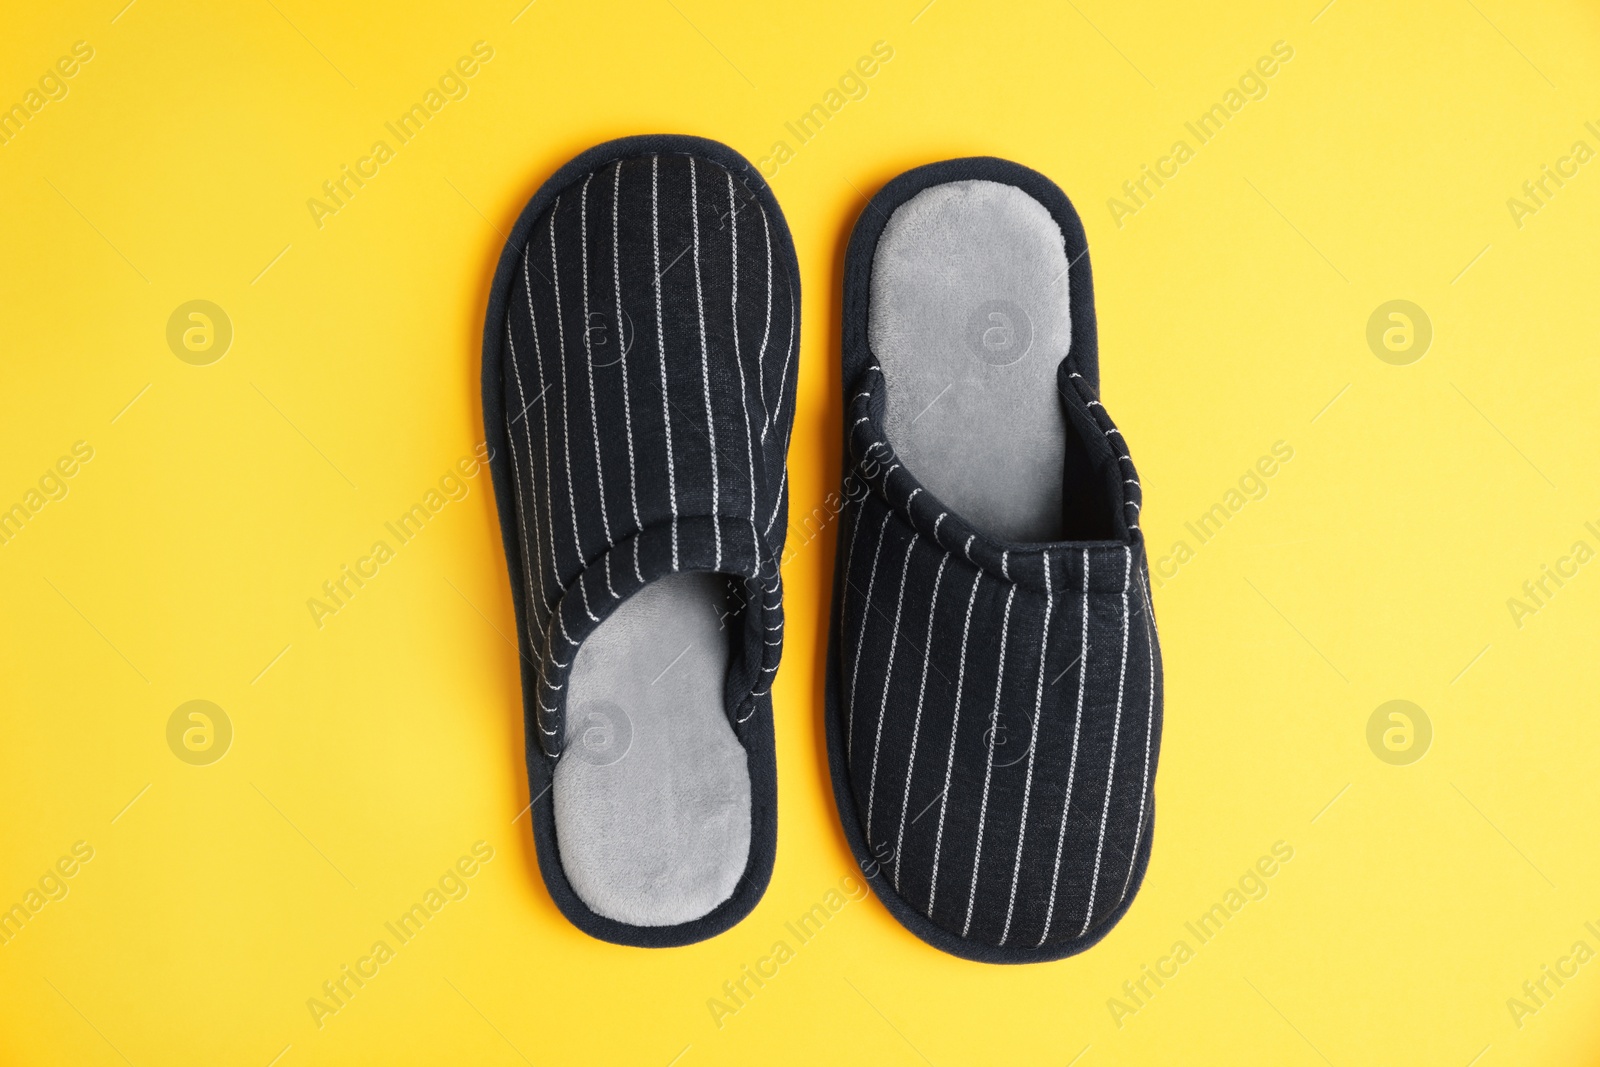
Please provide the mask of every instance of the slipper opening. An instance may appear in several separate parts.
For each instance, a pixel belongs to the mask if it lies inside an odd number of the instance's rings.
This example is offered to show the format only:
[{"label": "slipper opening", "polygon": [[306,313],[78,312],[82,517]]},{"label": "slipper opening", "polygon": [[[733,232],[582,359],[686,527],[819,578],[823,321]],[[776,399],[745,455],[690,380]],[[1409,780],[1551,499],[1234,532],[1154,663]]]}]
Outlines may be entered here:
[{"label": "slipper opening", "polygon": [[889,390],[885,430],[901,459],[937,497],[993,537],[1016,543],[1118,538],[1116,496],[1107,495],[1106,462],[1112,458],[1092,420],[1065,411],[1056,387],[1057,372],[1072,346],[1071,271],[1061,228],[1044,204],[1014,185],[980,179],[932,185],[898,206],[884,227],[873,258],[867,334]]}]

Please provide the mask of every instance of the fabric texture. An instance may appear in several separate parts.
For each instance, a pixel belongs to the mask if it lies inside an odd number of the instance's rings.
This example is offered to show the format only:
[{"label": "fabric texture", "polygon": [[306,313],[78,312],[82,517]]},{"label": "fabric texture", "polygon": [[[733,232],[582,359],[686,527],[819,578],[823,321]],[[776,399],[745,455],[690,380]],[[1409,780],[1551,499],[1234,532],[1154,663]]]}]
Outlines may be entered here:
[{"label": "fabric texture", "polygon": [[[1104,935],[1132,902],[1149,859],[1162,706],[1161,666],[1138,516],[1143,496],[1133,461],[1098,397],[1098,354],[1089,270],[1081,224],[1062,192],[1040,174],[1001,160],[973,159],[936,164],[904,174],[880,192],[858,222],[847,256],[844,331],[846,507],[840,529],[828,671],[827,733],[835,793],[846,835],[880,898],[915,934],[953,955],[1001,963],[1044,961],[1080,952]],[[1051,422],[1063,441],[1061,530],[1097,532],[1078,540],[1016,542],[982,527],[936,494],[897,447],[889,418],[896,386],[873,349],[869,322],[889,312],[870,303],[896,290],[873,286],[876,251],[904,204],[956,181],[1012,185],[1043,206],[1057,225],[1072,278],[1062,280],[1071,320],[1070,348],[1054,352],[1050,388],[1061,411]],[[966,433],[1032,433],[998,416]]]},{"label": "fabric texture", "polygon": [[751,829],[751,793],[746,757],[726,714],[723,691],[729,660],[728,622],[738,609],[721,575],[682,572],[657,579],[617,606],[578,647],[569,680],[565,735],[551,790],[562,866],[579,898],[600,915],[639,926],[674,926],[703,916],[731,895],[747,864]]},{"label": "fabric texture", "polygon": [[[661,135],[610,142],[573,159],[543,186],[524,210],[501,257],[486,319],[483,381],[486,430],[518,622],[534,829],[541,867],[556,902],[574,923],[598,938],[640,945],[684,944],[720,932],[754,907],[770,875],[776,832],[770,688],[781,655],[783,624],[779,571],[787,520],[786,454],[792,422],[798,341],[799,276],[787,227],[761,175],[729,148],[703,139]],[[725,722],[747,757],[751,811],[748,861],[729,899],[694,921],[645,927],[599,914],[581,899],[561,864],[551,787],[568,742],[571,673],[584,640],[636,593],[663,577],[692,572],[720,575],[728,582],[727,667],[722,689]]]},{"label": "fabric texture", "polygon": [[[1056,355],[1067,350],[1072,329],[1064,279],[1069,270],[1060,229],[1041,204],[1013,186],[1001,182],[950,182],[923,190],[894,211],[879,240],[873,259],[869,336],[888,385],[884,428],[900,459],[928,488],[979,528],[1005,540],[1046,541],[1062,539],[1064,417],[1055,390]],[[998,415],[1003,418],[1004,433],[987,431]]]}]

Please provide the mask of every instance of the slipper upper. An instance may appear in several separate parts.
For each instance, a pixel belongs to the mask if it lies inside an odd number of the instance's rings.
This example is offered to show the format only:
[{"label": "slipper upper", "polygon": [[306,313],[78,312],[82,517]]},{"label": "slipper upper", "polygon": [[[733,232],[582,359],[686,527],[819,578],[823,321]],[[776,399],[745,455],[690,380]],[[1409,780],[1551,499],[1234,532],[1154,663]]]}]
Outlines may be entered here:
[{"label": "slipper upper", "polygon": [[1107,486],[1114,540],[1013,545],[986,535],[935,498],[898,459],[883,429],[887,382],[870,357],[846,395],[847,503],[837,563],[841,571],[834,699],[850,798],[866,851],[868,872],[947,941],[990,946],[997,961],[1055,958],[1095,939],[1120,913],[1137,884],[1147,852],[1161,707],[1161,667],[1148,590],[1137,472],[1119,433],[1088,383],[1063,359],[1057,381],[1064,412]]},{"label": "slipper upper", "polygon": [[647,584],[668,574],[702,570],[744,579],[735,601],[746,621],[735,633],[727,689],[727,711],[738,735],[769,689],[781,652],[781,590],[778,567],[787,523],[785,458],[793,416],[797,331],[796,295],[783,263],[782,220],[772,220],[743,177],[694,155],[663,152],[613,160],[573,178],[526,230],[506,304],[503,392],[527,630],[524,647],[537,676],[536,720],[541,752],[558,758],[564,733],[565,685],[579,644],[616,606]]}]

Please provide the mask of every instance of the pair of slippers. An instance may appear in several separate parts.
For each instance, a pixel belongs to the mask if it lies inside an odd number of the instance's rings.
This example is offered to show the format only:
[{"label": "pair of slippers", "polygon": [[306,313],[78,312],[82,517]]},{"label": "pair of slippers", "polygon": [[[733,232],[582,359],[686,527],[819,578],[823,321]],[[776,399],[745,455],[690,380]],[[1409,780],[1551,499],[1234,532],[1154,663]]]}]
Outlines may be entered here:
[{"label": "pair of slippers", "polygon": [[[955,956],[997,963],[1041,962],[1081,952],[1107,933],[1131,903],[1149,859],[1161,717],[1161,666],[1139,523],[1140,485],[1123,439],[1100,403],[1092,287],[1083,228],[1065,195],[1044,176],[1012,162],[976,157],[918,167],[887,184],[857,220],[845,266],[842,354],[844,465],[827,675],[826,737],[843,832],[878,899],[916,936]],[[555,903],[578,928],[608,942],[653,947],[685,945],[727,930],[755,908],[769,880],[776,852],[776,776],[771,693],[785,634],[780,566],[787,530],[787,468],[798,368],[800,278],[792,240],[774,195],[752,164],[716,141],[648,135],[601,144],[564,165],[530,200],[508,240],[492,285],[484,342],[483,409],[519,633],[533,830],[541,869]]]}]

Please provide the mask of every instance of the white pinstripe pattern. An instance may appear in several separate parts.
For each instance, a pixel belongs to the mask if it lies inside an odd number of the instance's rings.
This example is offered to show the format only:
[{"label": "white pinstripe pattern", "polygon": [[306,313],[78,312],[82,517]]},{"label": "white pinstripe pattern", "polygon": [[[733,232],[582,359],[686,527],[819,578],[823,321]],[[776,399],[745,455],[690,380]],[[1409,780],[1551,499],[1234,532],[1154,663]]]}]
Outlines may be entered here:
[{"label": "white pinstripe pattern", "polygon": [[536,714],[536,721],[541,733],[540,745],[547,755],[555,755],[545,738],[557,736],[558,730],[545,727],[545,716],[555,714],[557,709],[546,706],[543,700],[543,688],[546,675],[555,659],[551,651],[555,625],[559,614],[559,608],[546,619],[542,639],[544,651],[537,664],[538,678],[535,694],[540,714]]},{"label": "white pinstripe pattern", "polygon": [[540,743],[541,749],[552,758],[559,756],[562,748],[558,743],[553,750],[546,738],[557,738],[560,728],[549,728],[544,725],[544,717],[558,714],[558,709],[545,704],[543,697],[543,687],[547,684],[547,675],[552,665],[564,670],[567,664],[561,664],[549,651],[554,635],[554,625],[560,621],[559,605],[546,624],[545,644],[546,654],[541,657],[538,665],[540,686],[536,690],[536,700],[541,714],[536,715],[536,721],[541,734]]},{"label": "white pinstripe pattern", "polygon": [[[796,336],[798,309],[793,300],[791,291],[791,304],[790,327],[786,349],[787,353],[783,380],[781,381],[778,399],[778,407],[775,417],[780,419],[782,416],[788,361],[793,358],[797,349],[797,340]],[[792,441],[793,425],[792,418],[785,437],[783,448],[784,470],[784,480],[786,484],[787,466],[786,461]],[[784,498],[781,492],[767,525],[768,534],[776,520]]]},{"label": "white pinstripe pattern", "polygon": [[[976,887],[980,867],[988,800],[992,775],[995,737],[998,721],[998,711],[1003,691],[1003,683],[1010,614],[1017,586],[1013,585],[1009,589],[1004,610],[994,704],[991,716],[987,748],[986,770],[980,808],[980,816],[976,835],[975,852],[967,912],[961,936],[968,934],[974,907]],[[1002,552],[1002,564],[1004,568],[1007,553]]]},{"label": "white pinstripe pattern", "polygon": [[[794,339],[797,311],[791,300],[790,330],[788,340],[786,344],[786,354],[784,366],[780,379],[777,404],[777,417],[781,418],[782,414],[784,397],[787,390],[787,375],[796,351]],[[787,453],[787,440],[785,449]],[[790,430],[792,436],[792,424]]]},{"label": "white pinstripe pattern", "polygon": [[[893,859],[895,872],[893,882],[898,892],[902,866],[900,862],[905,826],[914,771],[927,678],[930,664],[934,623],[942,578],[950,553],[944,552],[938,568],[929,606],[928,621],[924,644],[924,660],[920,682],[905,784],[902,800],[902,810],[899,822]],[[938,524],[936,520],[935,533],[936,538]]]},{"label": "white pinstripe pattern", "polygon": [[[558,331],[559,360],[561,372],[563,414],[563,453],[569,502],[569,516],[571,520],[577,564],[581,569],[587,561],[577,523],[577,512],[570,460],[570,424],[567,362],[564,338],[564,323],[554,229],[560,203],[559,195],[553,203],[550,218],[550,247],[555,306],[555,315]],[[585,584],[581,580],[576,582],[585,612],[592,621],[599,622],[590,606]]]},{"label": "white pinstripe pattern", "polygon": [[940,812],[930,879],[928,914],[932,915],[936,897],[938,868],[942,847],[942,839],[953,769],[953,762],[958,734],[971,618],[983,572],[979,569],[975,573],[964,620],[957,684],[954,701],[951,734],[943,789],[941,793]]},{"label": "white pinstripe pattern", "polygon": [[615,166],[614,181],[612,223],[613,260],[613,278],[617,317],[616,324],[620,357],[618,364],[623,393],[623,405],[629,461],[630,495],[635,532],[634,541],[634,568],[637,580],[643,585],[644,580],[640,566],[638,533],[644,528],[638,508],[636,462],[625,342],[624,323],[620,285],[620,263],[618,229],[618,209],[620,198],[620,179],[623,165],[620,159]]},{"label": "white pinstripe pattern", "polygon": [[[771,677],[779,668],[781,662],[778,658],[774,657],[762,666],[758,676],[767,678],[767,685],[752,696],[763,696],[770,692],[772,685],[775,680]],[[765,606],[768,612],[778,610],[780,603]],[[782,640],[777,641],[766,641],[765,644],[769,646],[781,646]],[[754,713],[754,707],[750,712],[736,721],[741,723]],[[781,596],[779,600],[781,604]]]},{"label": "white pinstripe pattern", "polygon": [[[795,330],[800,312],[793,299],[789,300],[789,340],[787,344],[788,355],[784,359],[784,375],[789,371],[789,358],[795,353]],[[784,436],[784,453],[781,458],[784,463],[784,476],[781,483],[789,483],[789,444],[794,441],[795,430],[794,421],[790,419],[788,432]],[[766,522],[766,533],[773,533],[773,523],[778,522],[778,513],[784,504],[784,494],[779,489],[778,500],[773,507],[773,512]],[[781,418],[784,413],[784,394],[782,394],[782,382],[779,381],[777,418]],[[795,295],[790,290],[790,298]]]},{"label": "white pinstripe pattern", "polygon": [[1080,937],[1087,932],[1093,918],[1095,897],[1103,853],[1109,808],[1113,791],[1115,766],[1120,728],[1129,641],[1128,589],[1131,572],[1131,549],[1124,547],[1125,557],[1125,571],[1122,595],[1123,637],[1122,661],[1119,676],[1119,682],[1105,797],[1102,810],[1095,863],[1086,905],[1086,913],[1083,926],[1079,933]]},{"label": "white pinstripe pattern", "polygon": [[[715,426],[709,382],[709,365],[700,260],[700,245],[698,219],[697,171],[694,157],[689,155],[690,199],[693,255],[702,365],[703,389],[709,446],[712,495],[711,515],[715,517],[720,511],[720,491]],[[715,569],[720,570],[722,565],[721,523],[712,518],[715,550]]]},{"label": "white pinstripe pattern", "polygon": [[[515,489],[513,494],[519,523],[521,556],[524,573],[529,576],[525,588],[528,615],[527,628],[530,645],[535,645],[534,634],[542,619],[534,598],[534,585],[537,581],[528,554],[528,530],[523,499],[522,482],[516,454],[514,430],[508,413],[506,428],[513,468]],[[506,330],[511,363],[524,412],[526,410],[526,401],[522,386],[510,321],[508,315]],[[528,451],[530,467],[530,487],[532,483],[531,432],[528,436]]]},{"label": "white pinstripe pattern", "polygon": [[558,670],[566,670],[572,662],[570,652],[568,661],[562,662],[556,656],[552,647],[557,627],[560,628],[563,639],[575,647],[577,643],[571,640],[566,633],[561,607],[559,603],[546,625],[546,634],[547,646],[546,653],[541,662],[540,667],[543,672],[546,663]]},{"label": "white pinstripe pattern", "polygon": [[[782,581],[781,572],[774,576],[774,583],[764,589],[770,598],[770,602],[764,601],[763,606],[765,614],[770,614],[781,610],[782,598]],[[771,677],[779,667],[779,662],[775,659],[762,667],[760,675],[768,677],[767,686],[750,694],[755,698],[763,697],[770,693],[774,679]],[[736,721],[741,723],[750,717],[756,709],[753,704],[751,711]],[[781,619],[777,629],[783,625]],[[775,627],[768,627],[769,631]]]},{"label": "white pinstripe pattern", "polygon": [[[856,701],[857,686],[865,636],[870,618],[871,599],[884,536],[892,513],[886,512],[874,551],[873,564],[869,574],[869,582],[864,600],[867,609],[863,611],[863,619],[856,647],[856,657],[852,669],[852,676],[850,696],[847,706],[847,760],[853,750],[853,714]],[[859,534],[858,527],[853,533],[853,537]]]},{"label": "white pinstripe pattern", "polygon": [[1152,741],[1154,705],[1154,673],[1156,641],[1153,611],[1147,582],[1142,576],[1139,585],[1145,611],[1145,626],[1149,669],[1147,722],[1145,740],[1143,775],[1140,796],[1140,808],[1129,863],[1129,868],[1119,902],[1126,899],[1137,858],[1144,827],[1149,783],[1150,758]]},{"label": "white pinstripe pattern", "polygon": [[999,942],[1003,946],[1008,938],[1014,911],[1021,861],[1026,839],[1027,824],[1036,749],[1042,712],[1042,692],[1049,639],[1049,630],[1053,607],[1053,591],[1051,578],[1049,553],[1042,554],[1046,599],[1046,605],[1042,628],[1039,675],[1036,685],[1036,701],[1029,749],[1020,823],[1013,873],[1013,879],[1006,917]]},{"label": "white pinstripe pattern", "polygon": [[[566,627],[560,604],[558,604],[555,614],[555,618],[559,626],[562,637],[571,647],[575,648],[579,647],[580,643],[572,638]],[[567,664],[558,664],[564,670]]]},{"label": "white pinstripe pattern", "polygon": [[744,418],[747,453],[747,465],[750,479],[749,492],[749,521],[751,530],[753,558],[759,568],[762,555],[760,539],[755,526],[756,482],[756,471],[753,458],[753,439],[747,395],[747,381],[739,341],[740,328],[738,318],[738,253],[737,212],[732,173],[726,173],[729,203],[732,293],[731,298],[731,317],[734,361],[739,371],[741,402]]},{"label": "white pinstripe pattern", "polygon": [[580,237],[582,272],[583,346],[587,373],[592,432],[596,464],[598,500],[603,532],[607,545],[607,554],[604,559],[604,574],[607,588],[613,600],[621,600],[612,583],[610,551],[615,547],[609,521],[599,435],[599,425],[596,402],[592,347],[589,339],[590,313],[587,226],[587,192],[593,177],[593,172],[585,178],[580,195]]},{"label": "white pinstripe pattern", "polygon": [[[855,522],[851,524],[850,542],[843,574],[844,579],[840,601],[840,616],[839,621],[841,635],[845,624],[848,601],[851,588],[850,577],[852,570],[860,518],[864,503],[864,498],[856,501]],[[847,512],[851,502],[847,497],[841,514]]]},{"label": "white pinstripe pattern", "polygon": [[[762,218],[765,250],[765,306],[763,335],[757,363],[758,373],[758,390],[761,396],[764,414],[760,439],[764,448],[773,416],[767,405],[765,382],[765,361],[770,338],[772,294],[772,252],[769,220],[766,211],[757,203],[758,215]],[[774,498],[773,509],[762,532],[762,537],[769,536],[785,503],[787,484],[787,452],[793,430],[792,423],[786,435],[783,455],[779,457],[780,483]],[[779,663],[775,661],[763,667],[762,673],[769,676],[766,687],[757,696],[770,692]],[[790,340],[792,345],[795,309],[791,305],[791,329]],[[748,440],[749,415],[746,407],[747,435]],[[741,376],[741,390],[742,396],[746,385]],[[778,576],[778,587],[781,588],[781,572]],[[759,564],[760,550],[758,545],[757,551]],[[734,328],[737,335],[737,320]],[[740,366],[743,377],[742,361]]]},{"label": "white pinstripe pattern", "polygon": [[[572,384],[565,341],[565,309],[561,283],[557,227],[562,196],[555,197],[548,214],[553,309],[545,311],[556,318],[563,423],[560,440],[553,440],[552,414],[548,406],[541,415],[546,480],[539,484],[533,470],[535,445],[531,435],[531,422],[525,429],[524,449],[516,449],[514,420],[507,416],[506,431],[512,450],[513,475],[516,482],[516,529],[522,534],[519,546],[522,564],[531,579],[522,593],[528,597],[529,618],[526,622],[529,640],[546,648],[538,668],[536,709],[540,714],[559,715],[565,686],[554,681],[560,671],[569,667],[573,651],[568,652],[568,664],[562,664],[553,653],[556,633],[575,651],[580,644],[569,631],[565,618],[565,600],[575,598],[574,619],[585,633],[600,620],[590,601],[603,600],[607,592],[618,601],[626,594],[615,586],[610,555],[617,547],[617,535],[626,531],[610,524],[608,490],[604,476],[605,448],[600,439],[599,408],[607,403],[599,399],[599,386],[606,383],[603,373],[596,373],[590,328],[594,314],[614,313],[619,346],[626,341],[629,324],[620,287],[620,181],[625,161],[617,161],[613,174],[612,236],[614,308],[600,308],[604,304],[603,281],[595,281],[602,288],[591,295],[587,218],[587,197],[594,174],[587,175],[580,184],[580,215],[579,226],[583,343],[579,351],[585,362],[596,474],[595,490],[600,494],[600,521],[607,551],[603,588],[599,575],[595,575],[596,590],[587,589],[590,567],[586,557],[588,547],[599,548],[599,543],[589,546],[581,523],[594,520],[577,518],[575,474],[581,471],[582,457],[574,468],[571,435],[571,389],[585,387],[583,382]],[[741,250],[738,246],[738,195],[732,175],[726,175],[731,224],[730,247],[731,290],[729,312],[734,334],[734,360],[739,370],[742,413],[745,419],[747,464],[750,468],[750,499],[745,509],[751,530],[756,567],[761,568],[762,540],[756,521],[756,498],[766,485],[756,480],[754,460],[756,418],[764,418],[762,433],[777,426],[773,416],[781,418],[785,411],[781,403],[787,387],[788,364],[795,362],[794,341],[798,310],[790,306],[790,343],[786,350],[784,374],[779,383],[780,401],[777,412],[753,412],[748,402],[748,368],[744,366],[739,281]],[[652,246],[663,421],[667,453],[669,500],[672,519],[672,569],[680,570],[679,537],[680,514],[676,492],[674,432],[672,413],[665,341],[664,280],[661,274],[659,183],[659,158],[653,158],[651,170]],[[716,434],[719,429],[726,431],[727,426],[717,427],[718,405],[726,406],[726,397],[713,398],[709,370],[709,351],[713,340],[704,312],[704,279],[698,215],[698,161],[689,158],[690,202],[696,302],[699,321],[703,396],[712,467],[712,514],[720,510],[720,456]],[[531,244],[524,249],[523,270],[535,354],[534,361],[539,375],[538,394],[529,398],[527,384],[522,380],[510,316],[507,321],[508,347],[513,364],[513,377],[525,417],[545,396],[545,391],[558,383],[544,375],[531,283]],[[644,582],[637,533],[643,525],[638,495],[637,447],[635,443],[631,415],[631,384],[624,354],[619,362],[627,440],[629,476],[629,508],[634,524],[634,570],[637,581]],[[554,498],[553,466],[562,466],[566,482],[576,573],[579,598],[563,595],[572,591],[563,576],[574,572],[561,566],[553,516]],[[773,291],[770,221],[763,212],[766,283],[761,372],[764,379],[764,361],[771,339]],[[541,745],[551,745],[546,753],[559,754],[551,744],[559,741],[559,724],[555,720],[539,721]],[[719,568],[742,553],[733,548],[724,550],[721,527],[713,526],[716,539],[715,567]],[[768,626],[767,648],[781,648],[782,623]],[[771,603],[773,596],[781,596],[781,579],[773,581],[767,601],[775,617],[779,608]],[[548,537],[550,580],[538,577],[544,568],[545,537]],[[546,523],[538,522],[538,498],[542,490],[545,496]],[[780,502],[768,529],[781,509],[782,490],[786,487],[786,469],[780,485]],[[612,461],[614,482],[621,457],[613,450]],[[521,473],[522,459],[527,458],[530,468],[526,483]],[[553,444],[562,444],[563,454],[558,461],[553,455]],[[591,624],[584,624],[577,612],[580,603]],[[775,672],[776,662],[763,667],[763,674]],[[768,398],[761,382],[763,406]],[[603,258],[594,269],[603,272]],[[603,249],[598,245],[596,254],[603,257]],[[725,387],[727,379],[721,378],[719,387]],[[532,486],[532,498],[524,491]],[[713,325],[718,314],[713,308]],[[907,580],[903,571],[902,588]],[[582,426],[579,431],[581,448]]]},{"label": "white pinstripe pattern", "polygon": [[770,333],[772,304],[772,253],[770,227],[764,208],[757,213],[762,217],[764,234],[766,271],[766,302],[765,325],[757,364],[758,370],[758,388],[761,396],[764,417],[760,438],[764,446],[773,415],[768,404],[765,383],[764,365]]},{"label": "white pinstripe pattern", "polygon": [[1044,922],[1044,929],[1037,946],[1042,946],[1048,938],[1052,922],[1059,881],[1065,831],[1070,810],[1083,713],[1088,662],[1089,579],[1090,563],[1089,553],[1086,548],[1082,553],[1083,568],[1082,585],[1080,652],[1078,663],[1079,685],[1068,780],[1059,829],[1054,870],[1051,880],[1051,891]]},{"label": "white pinstripe pattern", "polygon": [[780,483],[776,497],[773,510],[762,534],[765,536],[770,534],[785,500],[785,494],[787,479],[787,464],[785,455],[783,459]]},{"label": "white pinstripe pattern", "polygon": [[679,570],[678,517],[666,357],[662,311],[662,280],[660,264],[658,193],[658,156],[651,156],[651,171],[652,236],[656,319],[662,398],[662,411],[665,425],[666,449],[671,521],[672,571]]},{"label": "white pinstripe pattern", "polygon": [[891,641],[884,673],[884,684],[875,734],[872,763],[869,776],[869,791],[866,832],[870,842],[875,793],[875,785],[880,753],[882,731],[892,679],[900,625],[903,609],[906,581],[916,541],[914,536],[908,540],[904,559],[895,615],[891,635]]},{"label": "white pinstripe pattern", "polygon": [[[541,428],[544,441],[544,453],[546,476],[544,497],[546,516],[545,530],[550,546],[550,569],[554,580],[553,591],[558,595],[563,587],[556,557],[553,515],[550,490],[553,485],[550,462],[549,403],[544,399],[547,389],[543,374],[542,353],[531,293],[528,269],[533,241],[531,238],[525,251],[523,261],[525,288],[530,321],[530,329],[534,343],[534,360],[540,387]],[[547,618],[553,612],[553,602],[540,579],[541,595]],[[531,424],[527,429],[529,435],[530,465],[531,468]],[[539,494],[535,486],[535,512]],[[530,469],[530,484],[534,474]]]},{"label": "white pinstripe pattern", "polygon": [[[755,714],[757,707],[756,701],[770,693],[774,679],[770,677],[778,670],[779,662],[775,659],[764,665],[757,676],[767,678],[767,684],[763,687],[755,690],[750,694],[751,702],[749,711],[735,720],[735,724],[742,724]],[[772,586],[762,586],[768,598],[763,600],[763,612],[766,617],[781,610],[781,574],[776,574]],[[784,622],[780,619],[778,624],[765,626],[766,631],[781,630]],[[765,641],[765,645],[781,644],[781,639],[777,642]],[[760,562],[758,558],[757,565],[759,570]],[[762,658],[767,659],[765,651]]]}]

